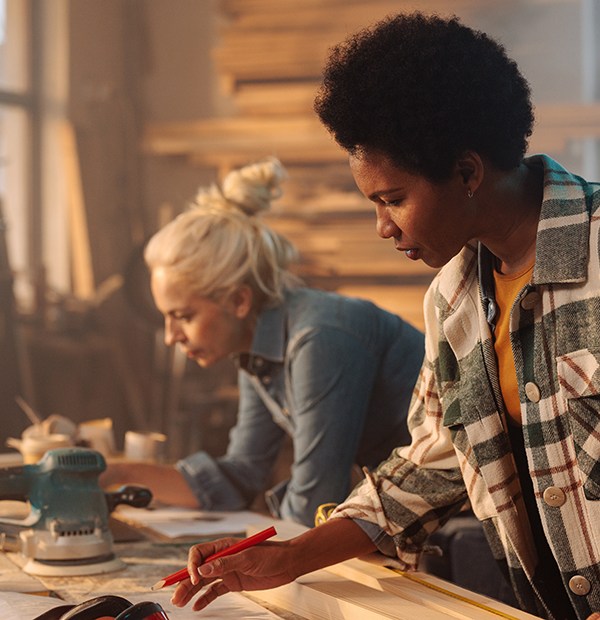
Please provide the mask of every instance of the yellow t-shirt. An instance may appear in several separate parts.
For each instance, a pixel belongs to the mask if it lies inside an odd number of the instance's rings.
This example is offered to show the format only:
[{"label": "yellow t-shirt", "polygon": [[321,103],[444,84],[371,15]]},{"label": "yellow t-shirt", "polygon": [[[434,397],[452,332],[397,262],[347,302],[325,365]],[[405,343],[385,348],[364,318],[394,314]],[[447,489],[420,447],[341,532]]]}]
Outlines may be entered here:
[{"label": "yellow t-shirt", "polygon": [[494,334],[494,346],[498,364],[500,388],[507,412],[514,421],[521,425],[521,415],[517,379],[514,358],[509,337],[509,328],[510,310],[519,292],[530,280],[534,265],[532,264],[520,273],[507,275],[499,273],[494,269],[495,297],[499,311]]}]

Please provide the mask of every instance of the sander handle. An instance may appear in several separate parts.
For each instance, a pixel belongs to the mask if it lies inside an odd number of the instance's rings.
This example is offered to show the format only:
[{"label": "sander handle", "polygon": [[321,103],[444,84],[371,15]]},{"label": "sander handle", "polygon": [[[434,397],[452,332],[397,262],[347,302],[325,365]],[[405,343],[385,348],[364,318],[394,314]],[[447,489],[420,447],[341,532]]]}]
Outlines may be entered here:
[{"label": "sander handle", "polygon": [[152,499],[152,493],[149,488],[139,485],[129,484],[131,485],[125,485],[114,491],[105,493],[109,514],[120,504],[124,504],[140,508],[147,507],[150,503]]},{"label": "sander handle", "polygon": [[31,475],[32,465],[27,466],[19,466],[3,468],[0,469],[0,500],[28,501],[32,484],[32,479]]}]

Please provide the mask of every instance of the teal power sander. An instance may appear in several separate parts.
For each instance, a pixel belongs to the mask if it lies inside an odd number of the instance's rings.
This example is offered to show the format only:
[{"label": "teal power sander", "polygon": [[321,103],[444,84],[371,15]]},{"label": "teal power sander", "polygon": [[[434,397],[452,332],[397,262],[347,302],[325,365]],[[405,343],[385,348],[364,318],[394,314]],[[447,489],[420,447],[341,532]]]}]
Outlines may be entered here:
[{"label": "teal power sander", "polygon": [[[89,449],[72,447],[49,450],[37,464],[0,468],[0,550],[20,552],[27,562],[22,569],[29,574],[48,576],[90,575],[109,572],[123,568],[125,564],[113,554],[113,539],[109,527],[109,514],[119,503],[145,508],[153,497],[146,487],[126,486],[113,493],[103,491],[98,484],[99,475],[107,468],[104,457],[98,452]],[[8,513],[4,507],[6,503],[9,507]]]}]

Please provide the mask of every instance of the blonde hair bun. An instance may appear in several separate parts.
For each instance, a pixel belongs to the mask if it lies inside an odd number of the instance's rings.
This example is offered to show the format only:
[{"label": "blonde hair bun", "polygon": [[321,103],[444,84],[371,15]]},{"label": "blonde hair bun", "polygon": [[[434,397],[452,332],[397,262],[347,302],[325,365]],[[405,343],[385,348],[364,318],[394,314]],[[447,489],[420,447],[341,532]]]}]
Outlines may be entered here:
[{"label": "blonde hair bun", "polygon": [[272,201],[281,194],[280,183],[286,176],[284,168],[276,158],[270,158],[229,173],[225,178],[222,189],[215,184],[199,192],[195,203],[152,236],[145,249],[145,260],[151,270],[161,267],[167,269],[173,278],[182,282],[194,294],[216,300],[223,299],[244,284],[250,286],[254,294],[256,309],[281,302],[285,289],[299,285],[299,280],[287,269],[298,257],[296,250],[289,240],[269,227],[263,219],[253,216],[262,211],[268,210]]},{"label": "blonde hair bun", "polygon": [[202,189],[198,192],[195,202],[197,206],[228,208],[237,208],[247,215],[252,216],[269,210],[273,201],[282,195],[281,183],[287,178],[287,172],[279,160],[273,156],[230,172],[223,179],[221,187],[214,185],[208,190]]}]

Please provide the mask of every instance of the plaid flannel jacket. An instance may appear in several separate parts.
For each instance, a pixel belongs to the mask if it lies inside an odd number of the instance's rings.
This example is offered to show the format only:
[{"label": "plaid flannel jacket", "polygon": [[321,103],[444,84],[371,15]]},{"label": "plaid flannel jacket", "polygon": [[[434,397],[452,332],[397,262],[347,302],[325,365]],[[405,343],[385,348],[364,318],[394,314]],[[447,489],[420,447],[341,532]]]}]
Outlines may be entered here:
[{"label": "plaid flannel jacket", "polygon": [[[483,523],[493,554],[508,574],[523,609],[545,616],[551,614],[541,603],[534,576],[537,559],[522,500],[520,485],[505,428],[492,336],[482,301],[479,282],[477,247],[468,245],[438,273],[425,297],[426,355],[409,414],[412,445],[396,450],[330,517],[346,517],[365,522],[381,533],[375,542],[391,536],[399,559],[406,568],[416,568],[427,536],[468,503]],[[578,618],[583,620],[593,611],[600,611],[600,270],[599,265],[600,187],[569,173],[547,156],[528,157],[527,163],[544,167],[544,193],[536,244],[536,260],[531,283],[521,291],[511,311],[510,328],[519,386],[525,447],[542,524]]]}]

